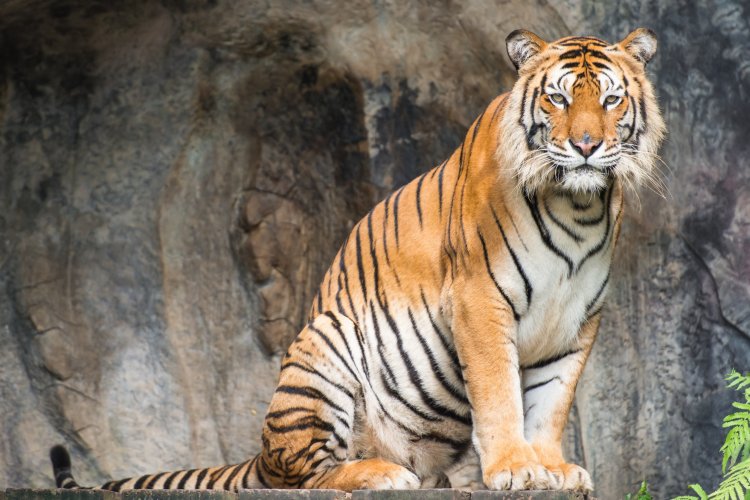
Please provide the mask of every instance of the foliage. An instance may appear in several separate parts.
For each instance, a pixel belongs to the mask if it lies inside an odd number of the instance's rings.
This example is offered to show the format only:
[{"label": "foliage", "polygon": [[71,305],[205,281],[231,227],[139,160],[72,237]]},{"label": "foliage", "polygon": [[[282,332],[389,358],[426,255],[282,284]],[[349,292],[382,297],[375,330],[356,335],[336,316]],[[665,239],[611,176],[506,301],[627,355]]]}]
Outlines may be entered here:
[{"label": "foliage", "polygon": [[634,494],[629,493],[626,495],[624,500],[653,500],[653,498],[648,491],[648,483],[644,480],[641,484],[640,488],[638,492]]},{"label": "foliage", "polygon": [[725,417],[723,423],[723,427],[729,429],[724,443],[720,450],[723,454],[722,465],[722,471],[724,478],[716,491],[707,494],[699,484],[693,484],[689,486],[698,496],[687,495],[678,497],[673,500],[750,500],[750,372],[743,375],[733,370],[726,378],[729,387],[742,392],[744,396],[744,401],[736,401],[732,405],[737,411]]}]

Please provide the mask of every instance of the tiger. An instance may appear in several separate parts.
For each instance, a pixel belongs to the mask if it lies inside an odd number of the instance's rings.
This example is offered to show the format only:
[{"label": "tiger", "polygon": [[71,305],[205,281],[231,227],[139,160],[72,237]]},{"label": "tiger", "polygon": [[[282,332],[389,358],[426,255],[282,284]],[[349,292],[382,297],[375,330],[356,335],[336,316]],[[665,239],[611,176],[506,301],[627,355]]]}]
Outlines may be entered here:
[{"label": "tiger", "polygon": [[[526,29],[514,31],[506,38],[506,50],[519,75],[511,90],[495,98],[469,128],[462,143],[447,160],[390,194],[357,223],[336,254],[315,295],[308,321],[281,359],[279,380],[264,420],[261,453],[247,461],[232,465],[158,473],[107,482],[103,490],[294,488],[352,490],[365,489],[409,489],[443,487],[502,490],[545,489],[592,491],[592,480],[586,469],[563,458],[562,437],[579,379],[596,337],[610,280],[610,270],[624,212],[624,191],[657,180],[657,151],[666,131],[646,69],[658,47],[654,32],[640,27],[615,45],[590,36],[566,37],[550,43]],[[58,444],[50,452],[57,487],[80,488],[71,473],[70,455]]]}]

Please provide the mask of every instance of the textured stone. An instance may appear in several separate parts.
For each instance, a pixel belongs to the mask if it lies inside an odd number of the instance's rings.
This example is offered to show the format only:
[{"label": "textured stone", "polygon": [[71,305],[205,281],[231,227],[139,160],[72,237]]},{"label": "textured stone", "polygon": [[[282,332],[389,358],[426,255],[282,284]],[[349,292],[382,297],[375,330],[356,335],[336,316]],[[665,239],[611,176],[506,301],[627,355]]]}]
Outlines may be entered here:
[{"label": "textured stone", "polygon": [[4,494],[4,500],[116,500],[121,497],[117,493],[97,490],[81,490],[59,489],[8,489],[4,491],[0,491],[0,499]]},{"label": "textured stone", "polygon": [[356,490],[352,492],[351,500],[406,500],[418,497],[422,500],[469,500],[471,496],[471,492],[449,489],[427,489],[418,491],[410,490]]},{"label": "textured stone", "polygon": [[347,493],[337,490],[282,490],[243,490],[239,492],[238,500],[344,500],[348,497]]},{"label": "textured stone", "polygon": [[594,0],[425,2],[176,0],[125,2],[69,0],[11,0],[0,4],[0,383],[0,485],[44,487],[53,484],[46,449],[60,441],[71,447],[76,477],[83,484],[159,470],[238,462],[257,452],[263,416],[276,381],[279,357],[303,322],[317,282],[353,224],[383,195],[448,156],[480,109],[516,79],[502,43],[508,32],[524,26],[548,38],[584,32],[616,41],[636,26],[650,26],[660,35],[659,51],[650,68],[670,132],[663,151],[666,200],[647,190],[630,196],[601,333],[579,388],[566,439],[567,453],[591,472],[600,498],[620,498],[647,478],[656,499],[684,493],[689,482],[709,488],[720,480],[721,417],[731,409],[722,378],[731,368],[750,370],[750,134],[749,5],[732,0],[598,2]]},{"label": "textured stone", "polygon": [[489,491],[476,491],[471,494],[472,500],[595,500],[590,496],[582,493],[569,491],[519,491],[511,492]]},{"label": "textured stone", "polygon": [[196,491],[174,490],[128,490],[119,495],[122,500],[237,500],[238,496],[235,492],[221,491],[212,491],[200,490]]}]

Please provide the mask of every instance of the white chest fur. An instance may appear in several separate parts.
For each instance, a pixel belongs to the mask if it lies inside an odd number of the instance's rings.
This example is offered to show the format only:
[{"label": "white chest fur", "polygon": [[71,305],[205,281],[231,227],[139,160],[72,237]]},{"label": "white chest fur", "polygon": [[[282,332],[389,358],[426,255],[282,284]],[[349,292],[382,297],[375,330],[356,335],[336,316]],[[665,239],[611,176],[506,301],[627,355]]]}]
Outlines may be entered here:
[{"label": "white chest fur", "polygon": [[575,349],[577,336],[582,324],[598,310],[606,293],[614,244],[612,240],[618,207],[612,202],[614,187],[599,194],[571,196],[562,193],[541,195],[524,200],[527,205],[513,212],[515,234],[507,234],[507,246],[513,250],[515,257],[505,254],[497,256],[493,268],[500,284],[514,303],[518,312],[517,342],[521,365],[527,365]]}]

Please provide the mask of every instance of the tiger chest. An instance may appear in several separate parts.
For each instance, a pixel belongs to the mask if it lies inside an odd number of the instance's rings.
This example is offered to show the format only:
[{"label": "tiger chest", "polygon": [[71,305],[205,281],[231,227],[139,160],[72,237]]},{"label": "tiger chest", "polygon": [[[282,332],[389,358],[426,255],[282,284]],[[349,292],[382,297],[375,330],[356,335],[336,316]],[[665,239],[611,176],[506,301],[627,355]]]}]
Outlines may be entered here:
[{"label": "tiger chest", "polygon": [[517,323],[517,342],[521,366],[532,364],[576,348],[580,328],[602,302],[604,290],[600,291],[605,285],[609,271],[609,261],[605,259],[597,259],[578,273],[569,277],[567,267],[557,266],[550,263],[540,268],[536,276],[537,285],[534,289],[535,293],[529,306],[520,317]]},{"label": "tiger chest", "polygon": [[[575,219],[582,217],[577,213],[569,215],[558,207],[553,221],[550,212],[542,212],[536,222],[530,218],[522,225],[519,239],[507,238],[506,251],[495,256],[494,267],[499,284],[516,310],[517,342],[521,366],[531,364],[577,348],[578,333],[582,325],[600,309],[606,294],[613,251],[613,224],[608,221],[607,204],[591,209],[599,223],[576,227]],[[544,231],[538,231],[538,224],[543,227]]]}]

